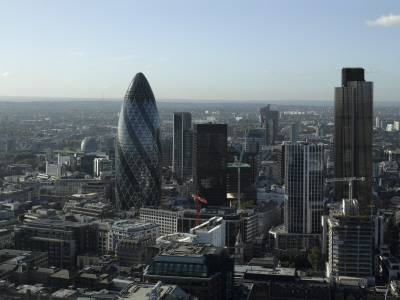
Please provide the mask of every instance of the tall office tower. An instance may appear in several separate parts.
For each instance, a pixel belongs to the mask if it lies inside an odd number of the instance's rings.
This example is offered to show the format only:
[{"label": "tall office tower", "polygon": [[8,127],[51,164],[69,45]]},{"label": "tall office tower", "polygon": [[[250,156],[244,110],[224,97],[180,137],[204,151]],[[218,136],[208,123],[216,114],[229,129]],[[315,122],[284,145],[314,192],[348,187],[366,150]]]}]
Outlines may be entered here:
[{"label": "tall office tower", "polygon": [[116,146],[116,179],[117,203],[121,209],[138,208],[142,206],[157,206],[160,204],[161,190],[161,167],[162,163],[161,148],[160,125],[156,103],[152,90],[146,78],[142,73],[138,73],[133,79],[126,94],[121,110],[118,125],[118,130]]},{"label": "tall office tower", "polygon": [[376,117],[376,122],[375,126],[378,128],[381,128],[381,119],[379,115],[377,116]]},{"label": "tall office tower", "polygon": [[193,135],[191,121],[191,114],[187,112],[174,112],[173,115],[173,173],[175,178],[181,183],[192,178],[192,167],[193,145]]},{"label": "tall office tower", "polygon": [[301,233],[305,234],[314,233],[319,233],[321,229],[321,216],[323,213],[323,193],[324,171],[323,148],[323,144],[287,143],[285,146],[285,191],[284,214],[284,221],[286,230],[290,233]]},{"label": "tall office tower", "polygon": [[[365,181],[353,181],[353,197],[358,200],[361,214],[365,214],[372,200],[372,150],[373,84],[364,80],[364,69],[360,68],[344,68],[342,71],[342,86],[335,88],[335,105],[334,153],[334,173],[335,177],[365,177]],[[348,184],[345,182],[335,182],[335,198],[340,201],[344,198],[348,198]]]},{"label": "tall office tower", "polygon": [[291,124],[290,137],[290,141],[293,143],[297,142],[299,138],[299,124]]},{"label": "tall office tower", "polygon": [[262,127],[265,127],[265,139],[264,143],[267,145],[275,144],[278,140],[278,126],[279,112],[277,111],[272,111],[270,110],[270,106],[269,104],[265,107],[260,108],[260,112],[261,124]]},{"label": "tall office tower", "polygon": [[250,143],[253,142],[258,142],[258,148],[259,146],[258,152],[260,153],[262,152],[263,138],[263,134],[261,130],[257,129],[250,129],[246,137],[245,144],[245,150],[246,152],[250,152]]},{"label": "tall office tower", "polygon": [[198,189],[203,196],[208,202],[208,206],[221,206],[226,205],[227,183],[227,129],[227,124],[195,124],[194,127],[193,160],[193,181],[195,189]]},{"label": "tall office tower", "polygon": [[324,135],[324,128],[323,124],[319,123],[318,123],[316,127],[316,130],[315,137],[323,137]]}]

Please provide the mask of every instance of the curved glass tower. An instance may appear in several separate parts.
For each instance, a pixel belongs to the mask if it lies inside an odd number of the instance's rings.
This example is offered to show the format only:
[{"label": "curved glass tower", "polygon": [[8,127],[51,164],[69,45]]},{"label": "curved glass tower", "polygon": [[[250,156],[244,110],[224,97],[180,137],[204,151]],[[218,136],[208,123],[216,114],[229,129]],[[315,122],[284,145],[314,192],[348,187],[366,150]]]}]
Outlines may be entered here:
[{"label": "curved glass tower", "polygon": [[161,150],[160,124],[155,99],[151,88],[146,78],[142,73],[138,73],[133,79],[129,87],[124,99],[119,118],[115,157],[116,169],[116,185],[117,203],[120,209],[139,208],[143,206],[157,206],[160,204],[161,192],[161,167],[162,163]]}]

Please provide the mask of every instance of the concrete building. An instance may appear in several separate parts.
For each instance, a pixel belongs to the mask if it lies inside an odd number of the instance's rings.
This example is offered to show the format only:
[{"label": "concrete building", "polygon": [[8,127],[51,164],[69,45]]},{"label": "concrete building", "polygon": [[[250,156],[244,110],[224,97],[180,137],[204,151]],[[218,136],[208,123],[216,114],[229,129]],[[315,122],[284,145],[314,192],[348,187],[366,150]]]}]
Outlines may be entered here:
[{"label": "concrete building", "polygon": [[90,182],[94,182],[96,180],[90,179],[60,179],[55,182],[54,186],[55,190],[55,194],[61,196],[69,196],[75,194],[77,194],[81,192],[81,187],[85,184]]},{"label": "concrete building", "polygon": [[38,219],[16,226],[14,236],[15,249],[34,251],[43,251],[48,253],[50,266],[73,269],[76,267],[76,261],[77,255],[86,252],[96,252],[97,248],[97,228],[91,224],[47,219]]},{"label": "concrete building", "polygon": [[130,237],[122,239],[118,242],[115,251],[116,256],[117,260],[119,266],[131,267],[135,265],[144,264],[148,264],[154,256],[152,255],[157,253],[152,253],[151,248],[149,250],[148,247],[149,246],[155,245],[155,240],[149,236],[144,237]]},{"label": "concrete building", "polygon": [[328,216],[322,217],[323,227],[323,235],[322,250],[323,254],[327,255],[328,259],[326,275],[336,281],[343,277],[354,277],[367,279],[370,285],[374,283],[373,270],[373,259],[374,227],[373,222],[370,217],[353,215],[346,215],[342,212],[340,213],[334,213]]},{"label": "concrete building", "polygon": [[170,234],[177,232],[177,223],[178,217],[183,215],[183,211],[175,210],[166,210],[157,208],[141,207],[140,210],[140,221],[146,221],[151,222],[159,225],[160,231],[160,236]]},{"label": "concrete building", "polygon": [[197,242],[202,243],[210,244],[216,247],[226,247],[226,229],[225,222],[222,217],[214,217],[209,220],[195,227],[190,230],[190,234],[196,235]]},{"label": "concrete building", "polygon": [[[166,284],[160,281],[156,283],[138,283],[134,284],[127,289],[123,299],[128,300],[136,300],[143,299],[154,300],[152,299],[166,300],[173,299],[188,300],[192,299],[191,295],[182,290],[178,285],[172,284]],[[111,300],[111,298],[106,298]]]},{"label": "concrete building", "polygon": [[105,158],[95,158],[94,161],[94,172],[93,176],[97,178],[101,177],[101,175],[103,175],[112,171],[112,161]]},{"label": "concrete building", "polygon": [[149,237],[155,241],[160,235],[159,230],[159,225],[145,221],[120,220],[118,221],[96,221],[99,227],[99,252],[103,254],[106,253],[114,253],[117,243],[121,240],[126,238],[143,237],[141,238]]},{"label": "concrete building", "polygon": [[201,300],[212,300],[233,299],[234,267],[234,262],[225,249],[212,246],[209,244],[173,243],[161,253],[155,257],[143,274],[144,280],[150,282],[156,282],[161,281],[167,284],[179,282],[179,286],[186,292],[197,297]]}]

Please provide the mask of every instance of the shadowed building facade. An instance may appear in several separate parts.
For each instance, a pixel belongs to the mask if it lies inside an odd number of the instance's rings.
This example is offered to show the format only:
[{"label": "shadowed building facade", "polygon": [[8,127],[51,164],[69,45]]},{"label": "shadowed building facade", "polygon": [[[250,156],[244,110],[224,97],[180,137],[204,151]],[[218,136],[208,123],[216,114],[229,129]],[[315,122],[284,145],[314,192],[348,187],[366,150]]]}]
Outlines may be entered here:
[{"label": "shadowed building facade", "polygon": [[116,193],[118,206],[122,209],[139,208],[143,206],[157,206],[160,204],[161,192],[161,169],[162,163],[161,148],[160,125],[156,102],[150,86],[146,78],[142,73],[138,73],[134,78],[131,83],[126,94],[119,117],[116,147]]},{"label": "shadowed building facade", "polygon": [[200,192],[208,202],[208,206],[222,206],[226,205],[227,184],[227,124],[195,124],[194,127],[193,164],[193,181],[195,188],[199,190]]},{"label": "shadowed building facade", "polygon": [[275,144],[278,140],[278,135],[279,131],[278,126],[279,112],[270,110],[270,106],[269,104],[265,107],[260,108],[260,112],[261,126],[264,127],[265,125],[265,130],[264,135],[265,133],[264,141],[265,145],[271,145]]},{"label": "shadowed building facade", "polygon": [[191,113],[187,112],[174,112],[173,115],[173,171],[174,177],[177,181],[181,183],[192,178],[192,164],[193,142],[193,135],[191,121]]},{"label": "shadowed building facade", "polygon": [[[335,177],[365,177],[365,181],[353,181],[353,197],[358,200],[360,213],[364,213],[368,208],[372,200],[372,153],[373,99],[373,83],[364,81],[364,69],[360,68],[344,68],[342,71],[342,86],[335,88],[335,105],[334,157],[334,173]],[[335,198],[340,201],[344,198],[348,198],[348,183],[344,182],[335,182]]]}]

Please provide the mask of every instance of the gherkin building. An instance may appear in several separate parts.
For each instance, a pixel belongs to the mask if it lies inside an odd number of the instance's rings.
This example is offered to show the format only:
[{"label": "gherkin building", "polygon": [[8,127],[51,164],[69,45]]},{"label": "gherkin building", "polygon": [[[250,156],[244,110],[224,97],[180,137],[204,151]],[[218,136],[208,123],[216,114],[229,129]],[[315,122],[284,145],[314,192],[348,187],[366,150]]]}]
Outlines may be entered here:
[{"label": "gherkin building", "polygon": [[161,167],[162,163],[161,150],[160,123],[155,99],[151,88],[146,78],[142,73],[138,73],[133,79],[128,89],[123,102],[119,118],[115,157],[116,177],[116,190],[117,204],[120,209],[127,210],[131,208],[139,208],[143,206],[157,206],[160,204],[161,192]]}]

